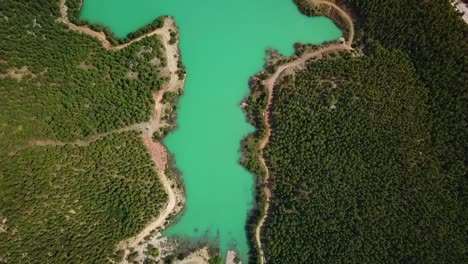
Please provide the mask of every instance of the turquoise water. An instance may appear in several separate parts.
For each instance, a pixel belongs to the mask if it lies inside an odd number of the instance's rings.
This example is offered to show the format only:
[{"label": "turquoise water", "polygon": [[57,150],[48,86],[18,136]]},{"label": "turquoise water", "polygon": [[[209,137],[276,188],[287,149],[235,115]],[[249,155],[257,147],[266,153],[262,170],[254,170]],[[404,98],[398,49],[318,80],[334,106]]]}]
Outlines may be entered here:
[{"label": "turquoise water", "polygon": [[177,167],[182,171],[187,197],[186,207],[181,218],[164,233],[168,235],[173,235],[197,240],[206,239],[217,242],[224,254],[228,249],[237,249],[245,264],[248,256],[248,246],[245,228],[248,214],[254,205],[254,177],[239,164],[241,139],[254,130],[246,121],[239,104],[248,92],[248,78],[262,69],[266,48],[274,48],[286,55],[292,55],[294,42],[319,44],[325,41],[335,40],[341,36],[341,32],[329,19],[322,17],[311,18],[301,15],[291,0],[239,0],[233,1],[209,0],[85,0],[81,16],[89,21],[102,23],[110,27],[120,38],[162,15],[173,15],[180,30],[180,44],[183,60],[188,72],[185,89],[185,95],[181,98],[177,121],[179,128],[165,139],[165,143],[171,152],[175,154]]}]

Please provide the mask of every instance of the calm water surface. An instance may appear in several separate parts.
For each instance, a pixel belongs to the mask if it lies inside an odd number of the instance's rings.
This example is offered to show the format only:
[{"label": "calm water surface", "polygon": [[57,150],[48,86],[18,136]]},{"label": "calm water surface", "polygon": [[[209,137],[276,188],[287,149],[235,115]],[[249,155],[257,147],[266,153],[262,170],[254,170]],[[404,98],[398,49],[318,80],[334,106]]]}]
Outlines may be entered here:
[{"label": "calm water surface", "polygon": [[124,37],[128,32],[134,31],[161,15],[173,15],[180,29],[180,44],[183,60],[188,72],[185,89],[185,95],[181,98],[177,121],[179,128],[164,140],[171,152],[175,154],[177,166],[182,172],[186,190],[187,199],[186,208],[178,222],[165,231],[165,235],[172,235],[194,240],[208,239],[217,242],[224,254],[227,249],[236,249],[246,264],[248,255],[248,246],[245,228],[248,214],[254,203],[254,177],[238,164],[240,140],[255,129],[247,123],[239,105],[240,101],[248,94],[248,78],[261,70],[266,48],[274,48],[286,55],[293,54],[293,43],[298,42],[319,44],[325,41],[335,40],[341,36],[341,32],[329,19],[322,17],[311,18],[301,15],[291,0],[96,0],[85,0],[81,15],[82,18],[107,25],[120,37]]}]

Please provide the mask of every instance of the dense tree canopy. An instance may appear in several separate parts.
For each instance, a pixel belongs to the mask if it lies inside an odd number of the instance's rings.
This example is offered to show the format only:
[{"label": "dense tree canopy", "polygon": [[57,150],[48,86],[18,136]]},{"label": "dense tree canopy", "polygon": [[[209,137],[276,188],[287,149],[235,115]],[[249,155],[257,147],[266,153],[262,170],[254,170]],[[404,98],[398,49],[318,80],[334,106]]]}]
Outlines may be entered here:
[{"label": "dense tree canopy", "polygon": [[[167,198],[138,132],[115,133],[91,143],[80,146],[65,143],[81,139],[87,139],[98,134],[148,120],[153,104],[152,93],[160,88],[165,79],[159,75],[158,69],[165,64],[163,48],[157,37],[146,38],[120,51],[105,50],[99,41],[90,36],[73,31],[57,19],[59,15],[58,1],[49,0],[33,1],[8,1],[1,1],[0,22],[0,124],[0,263],[105,263],[113,253],[118,242],[138,233],[146,223],[156,216]],[[37,140],[49,142],[50,146],[36,146]]]},{"label": "dense tree canopy", "polygon": [[113,253],[117,242],[137,233],[154,217],[158,215],[159,209],[167,198],[137,132],[112,135],[93,143],[86,147],[72,147],[64,146],[33,148],[22,151],[11,157],[0,159],[2,177],[0,183],[0,217],[6,220],[5,224],[6,232],[0,232],[0,257],[11,263],[84,263],[105,263],[108,256]]},{"label": "dense tree canopy", "polygon": [[285,79],[278,88],[277,99],[272,109],[273,133],[266,154],[272,173],[274,199],[264,234],[264,240],[269,263],[281,263],[342,262],[352,259],[359,263],[414,262],[457,262],[463,256],[464,244],[462,213],[463,202],[459,198],[460,178],[447,177],[435,158],[435,153],[430,142],[431,119],[428,110],[428,93],[405,54],[394,51],[388,51],[378,46],[368,50],[365,58],[352,58],[322,61],[311,65],[294,78]]},{"label": "dense tree canopy", "polygon": [[152,103],[152,92],[160,88],[164,79],[159,77],[155,61],[161,61],[162,46],[157,37],[148,38],[117,52],[104,49],[100,42],[90,36],[69,30],[66,25],[55,20],[58,15],[58,7],[55,1],[26,2],[9,1],[1,4],[7,7],[2,10],[3,20],[0,26],[0,33],[3,37],[0,41],[0,73],[5,74],[16,69],[27,67],[27,72],[21,81],[10,77],[0,78],[0,122],[3,123],[0,144],[17,144],[19,139],[43,137],[67,140],[86,137],[93,134],[105,132],[123,126],[148,120]]},{"label": "dense tree canopy", "polygon": [[[337,263],[346,262],[369,263],[467,263],[466,169],[465,165],[466,131],[467,44],[467,27],[447,1],[413,1],[347,0],[342,2],[355,13],[359,40],[355,46],[363,49],[364,55],[359,57],[344,56],[326,59],[311,63],[296,75],[284,78],[276,87],[275,101],[272,107],[272,135],[265,153],[272,177],[273,198],[270,211],[262,236],[268,263]],[[253,89],[254,93],[248,100],[247,112],[251,121],[262,129],[258,120],[264,96],[258,94],[258,89]],[[258,165],[248,163],[254,170]]]}]

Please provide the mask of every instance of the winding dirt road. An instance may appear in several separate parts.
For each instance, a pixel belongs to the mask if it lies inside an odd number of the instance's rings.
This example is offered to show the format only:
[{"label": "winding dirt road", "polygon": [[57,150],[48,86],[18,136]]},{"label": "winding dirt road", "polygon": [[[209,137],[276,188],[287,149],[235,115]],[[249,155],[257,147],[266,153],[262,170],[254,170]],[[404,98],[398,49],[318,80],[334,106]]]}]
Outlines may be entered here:
[{"label": "winding dirt road", "polygon": [[[167,55],[168,67],[170,71],[170,81],[164,88],[154,94],[155,103],[152,116],[150,122],[139,124],[97,136],[87,141],[78,141],[70,144],[82,145],[86,145],[103,137],[111,133],[135,130],[142,131],[143,140],[155,164],[162,182],[169,198],[168,204],[157,218],[148,225],[140,234],[121,243],[118,247],[135,247],[153,230],[163,226],[170,214],[175,210],[177,201],[182,198],[177,196],[171,186],[171,182],[166,176],[165,171],[167,160],[167,149],[159,142],[153,142],[152,137],[153,133],[158,130],[161,124],[161,117],[164,106],[161,102],[163,94],[168,91],[176,91],[179,86],[183,85],[183,80],[179,80],[177,74],[177,62],[179,54],[178,43],[171,45],[169,44],[170,34],[170,29],[176,32],[173,19],[166,19],[164,27],[145,34],[125,44],[114,46],[107,40],[105,34],[101,32],[96,32],[85,26],[78,26],[70,22],[68,18],[65,0],[60,0],[60,8],[62,16],[61,21],[66,24],[73,30],[88,34],[99,39],[104,47],[111,50],[117,51],[126,47],[146,37],[157,35],[162,37],[165,50]],[[303,65],[309,60],[313,58],[320,59],[324,54],[337,51],[352,50],[351,45],[354,40],[354,25],[351,16],[335,4],[324,0],[308,0],[312,4],[327,5],[334,9],[338,12],[348,25],[349,35],[348,39],[345,44],[335,44],[323,47],[316,51],[306,53],[296,60],[280,66],[273,75],[264,82],[267,89],[268,96],[267,105],[264,111],[264,115],[266,130],[266,135],[261,141],[259,146],[260,154],[260,161],[265,168],[266,174],[264,180],[266,200],[263,217],[260,220],[255,231],[256,240],[259,250],[261,264],[265,264],[265,259],[260,237],[261,229],[267,216],[271,197],[271,191],[267,186],[270,179],[270,174],[263,155],[263,151],[269,141],[271,135],[270,116],[270,110],[273,99],[273,94],[274,86],[276,82],[286,70],[293,69]],[[36,141],[35,145],[44,145],[63,144],[58,142]]]},{"label": "winding dirt road", "polygon": [[159,216],[147,225],[138,235],[120,243],[117,248],[123,249],[137,246],[147,236],[155,229],[164,227],[167,220],[172,213],[176,213],[182,208],[177,204],[185,202],[180,190],[175,190],[171,187],[173,183],[168,178],[166,174],[167,157],[168,155],[166,148],[161,142],[154,142],[152,138],[154,132],[158,131],[161,125],[163,113],[166,106],[162,102],[163,94],[169,91],[175,92],[184,87],[184,79],[180,80],[177,73],[179,56],[178,40],[172,44],[169,43],[171,38],[170,32],[178,32],[178,31],[172,18],[166,18],[163,27],[138,37],[127,43],[116,46],[113,46],[106,38],[105,34],[101,32],[96,32],[85,26],[77,26],[69,21],[67,11],[68,10],[64,0],[60,0],[60,4],[61,16],[60,21],[68,25],[70,29],[96,37],[106,49],[117,51],[122,49],[144,38],[156,35],[161,36],[167,58],[167,66],[170,73],[170,79],[161,90],[155,92],[153,96],[155,103],[151,117],[149,121],[140,124],[136,124],[95,136],[88,140],[84,141],[67,142],[47,141],[37,141],[32,144],[37,146],[56,145],[71,145],[86,146],[93,142],[113,133],[132,131],[142,131],[142,139],[154,163],[162,184],[168,195],[168,202],[161,212]]},{"label": "winding dirt road", "polygon": [[69,21],[68,14],[68,8],[66,5],[66,0],[60,0],[59,5],[60,3],[60,8],[61,16],[60,21],[68,25],[70,29],[83,33],[90,35],[96,38],[102,43],[103,47],[110,50],[117,51],[122,49],[132,44],[141,40],[141,39],[155,35],[165,35],[165,28],[159,28],[153,31],[149,32],[126,43],[115,46],[110,43],[107,39],[105,34],[102,32],[98,32],[93,30],[86,26],[80,26],[76,25]]},{"label": "winding dirt road", "polygon": [[163,28],[152,32],[135,40],[150,36],[157,34],[162,37],[163,43],[167,58],[167,66],[170,72],[170,80],[164,87],[153,95],[155,103],[152,116],[142,136],[144,142],[158,171],[161,181],[168,196],[168,203],[159,216],[142,230],[138,235],[123,242],[119,245],[129,248],[135,247],[143,241],[145,237],[149,235],[155,229],[164,227],[166,221],[172,213],[176,213],[181,210],[181,206],[177,207],[178,202],[183,202],[182,194],[178,193],[171,187],[172,181],[168,179],[166,172],[167,158],[168,154],[164,145],[160,141],[155,142],[152,138],[154,132],[158,131],[162,122],[161,120],[165,106],[162,102],[163,95],[169,91],[175,92],[184,85],[184,81],[179,79],[177,72],[178,68],[178,60],[179,56],[178,41],[173,44],[169,44],[170,38],[170,32],[177,32],[173,19],[166,19]]},{"label": "winding dirt road", "polygon": [[339,13],[339,15],[343,18],[346,23],[348,27],[349,33],[348,39],[345,43],[349,46],[351,46],[354,40],[355,32],[354,22],[353,21],[351,16],[345,11],[337,5],[335,3],[324,0],[307,0],[313,5],[326,5],[332,8]]},{"label": "winding dirt road", "polygon": [[150,123],[146,122],[132,125],[125,127],[113,130],[100,134],[95,135],[85,140],[79,140],[68,142],[59,141],[55,140],[35,140],[30,142],[26,148],[32,147],[49,146],[65,146],[67,145],[72,146],[87,147],[92,143],[112,134],[127,132],[132,131],[140,131],[142,132],[146,130]]},{"label": "winding dirt road", "polygon": [[291,62],[285,64],[278,67],[274,74],[264,81],[264,84],[267,90],[267,104],[263,113],[266,131],[265,137],[261,140],[259,145],[260,157],[260,161],[266,172],[263,184],[264,185],[263,190],[265,194],[266,200],[264,209],[264,213],[257,226],[255,232],[255,237],[259,252],[260,260],[260,264],[265,264],[266,262],[265,256],[261,240],[261,230],[267,217],[272,193],[268,185],[270,180],[270,172],[265,160],[263,152],[269,141],[272,132],[271,127],[271,122],[270,109],[273,101],[274,85],[286,70],[290,70],[305,65],[306,62],[311,59],[319,59],[328,53],[340,51],[348,51],[352,50],[351,45],[354,39],[354,25],[350,16],[338,6],[330,2],[318,0],[313,0],[310,2],[317,4],[323,4],[328,5],[337,10],[347,22],[349,26],[349,40],[342,44],[335,44],[324,46],[315,51],[305,53],[297,59]]}]

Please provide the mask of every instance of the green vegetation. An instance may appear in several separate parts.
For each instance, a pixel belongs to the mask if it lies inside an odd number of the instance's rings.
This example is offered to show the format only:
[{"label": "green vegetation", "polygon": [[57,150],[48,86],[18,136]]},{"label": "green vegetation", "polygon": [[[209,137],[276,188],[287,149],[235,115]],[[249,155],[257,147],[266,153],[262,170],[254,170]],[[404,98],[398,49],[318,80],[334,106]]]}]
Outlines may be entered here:
[{"label": "green vegetation", "polygon": [[[148,38],[117,52],[105,50],[97,40],[89,36],[71,31],[63,24],[54,20],[59,11],[56,1],[26,2],[8,1],[2,13],[4,21],[0,24],[0,35],[10,37],[0,40],[0,74],[26,66],[31,74],[24,77],[22,81],[11,78],[0,78],[0,118],[1,128],[0,147],[9,149],[31,138],[41,138],[67,140],[82,138],[98,133],[106,132],[119,127],[148,120],[153,102],[152,92],[160,88],[165,79],[159,77],[155,66],[150,61],[162,52],[162,45],[156,37]],[[128,78],[130,72],[138,72],[138,79]]]},{"label": "green vegetation", "polygon": [[263,72],[251,78],[249,84],[251,90],[249,96],[245,100],[246,105],[243,108],[249,122],[256,128],[255,132],[248,135],[242,142],[241,149],[242,155],[239,163],[256,176],[255,195],[256,206],[251,211],[248,218],[248,222],[246,226],[248,242],[249,242],[249,263],[258,263],[258,246],[255,239],[255,230],[258,223],[263,215],[263,210],[266,201],[264,196],[263,185],[265,174],[265,169],[260,163],[259,142],[265,135],[265,125],[262,113],[267,104],[266,89],[262,84],[262,80],[267,79],[267,74]]},{"label": "green vegetation", "polygon": [[221,256],[217,255],[218,256],[215,256],[211,258],[210,257],[209,264],[222,264],[223,262]]},{"label": "green vegetation", "polygon": [[[155,19],[151,22],[135,31],[130,33],[124,38],[120,38],[116,37],[114,33],[107,27],[101,24],[94,24],[80,18],[79,15],[80,13],[82,0],[66,0],[66,4],[68,8],[68,12],[69,20],[73,23],[77,25],[85,25],[97,32],[102,32],[106,35],[106,39],[111,43],[115,45],[126,43],[140,36],[155,30],[164,26],[164,17],[162,16]],[[171,33],[171,40],[173,38]]]},{"label": "green vegetation", "polygon": [[0,232],[0,257],[8,260],[13,263],[27,262],[42,263],[104,263],[107,257],[113,252],[116,243],[139,232],[153,217],[158,215],[159,209],[166,200],[166,196],[137,132],[114,134],[84,147],[56,146],[31,148],[17,153],[14,157],[3,157],[0,161],[1,174],[0,189],[1,199],[0,216],[6,220],[6,232]]},{"label": "green vegetation", "polygon": [[170,32],[170,37],[169,44],[172,45],[176,43],[177,41],[177,34],[174,32]]},{"label": "green vegetation", "polygon": [[125,251],[121,249],[120,249],[116,251],[109,257],[114,261],[114,262],[119,263],[123,260],[125,255]]},{"label": "green vegetation", "polygon": [[427,90],[418,78],[412,65],[405,54],[377,47],[366,50],[367,57],[361,58],[342,58],[335,60],[326,60],[310,65],[308,69],[299,73],[295,78],[283,80],[278,90],[273,112],[273,132],[266,154],[272,174],[274,198],[264,234],[268,260],[275,263],[288,258],[290,263],[327,262],[332,259],[339,262],[351,259],[369,263],[400,262],[407,260],[414,262],[421,258],[428,261],[456,262],[463,254],[463,226],[460,217],[462,201],[457,199],[459,183],[441,173],[429,141],[430,115],[426,104],[428,100]]},{"label": "green vegetation", "polygon": [[[467,218],[466,213],[467,182],[465,177],[466,121],[466,74],[467,27],[453,10],[448,1],[416,1],[344,0],[359,16],[358,22],[361,38],[355,46],[363,49],[364,56],[356,57],[342,55],[312,63],[295,76],[284,78],[275,89],[275,101],[272,109],[272,136],[265,152],[272,179],[273,200],[262,236],[268,263],[314,263],[345,262],[372,263],[467,263],[466,247]],[[261,129],[245,146],[248,150],[262,137],[261,111],[264,102],[262,88],[254,79],[253,95],[248,100],[247,114],[252,123]],[[252,162],[249,167],[258,168],[258,164],[248,159],[256,156],[249,153],[244,163]],[[258,219],[258,212],[254,212],[252,219]]]},{"label": "green vegetation", "polygon": [[160,252],[160,250],[152,245],[150,244],[148,247],[148,251],[149,255],[150,255],[154,257],[155,257],[159,256]]},{"label": "green vegetation", "polygon": [[163,126],[159,128],[159,130],[154,132],[152,136],[153,141],[159,141],[161,140],[169,134],[169,132],[173,130],[173,127],[171,126]]},{"label": "green vegetation", "polygon": [[[162,115],[162,120],[168,124],[170,125],[168,126],[160,129],[162,134],[170,132],[176,124],[176,117],[177,111],[176,113],[179,98],[183,95],[183,91],[184,90],[180,89],[176,92],[173,92],[169,91],[165,93],[164,94],[162,98],[162,103],[169,106],[164,109],[163,117]],[[166,129],[166,131],[162,130]]]},{"label": "green vegetation", "polygon": [[[57,1],[8,1],[1,3],[0,21],[0,131],[0,262],[17,263],[106,263],[108,257],[121,260],[122,252],[114,252],[117,243],[138,233],[144,225],[159,213],[159,209],[167,198],[160,183],[150,158],[137,132],[115,133],[89,144],[74,145],[58,143],[90,138],[98,134],[148,120],[153,104],[152,93],[160,88],[165,79],[159,76],[158,70],[152,61],[163,53],[161,44],[156,37],[146,38],[120,51],[105,50],[99,41],[87,35],[72,31],[57,19],[60,15]],[[50,146],[38,147],[33,144],[38,140],[50,140]]]}]

